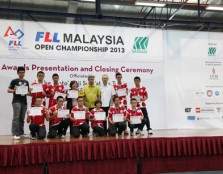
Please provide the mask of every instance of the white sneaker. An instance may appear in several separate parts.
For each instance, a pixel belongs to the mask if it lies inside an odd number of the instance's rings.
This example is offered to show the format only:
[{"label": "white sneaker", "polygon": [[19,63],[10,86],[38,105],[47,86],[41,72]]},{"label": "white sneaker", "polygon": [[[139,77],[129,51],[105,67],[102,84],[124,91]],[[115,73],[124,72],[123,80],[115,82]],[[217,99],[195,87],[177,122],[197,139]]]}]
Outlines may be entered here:
[{"label": "white sneaker", "polygon": [[36,140],[36,137],[31,137],[32,140]]},{"label": "white sneaker", "polygon": [[13,140],[20,140],[20,136],[15,136],[17,135],[13,136]]},{"label": "white sneaker", "polygon": [[65,139],[65,135],[63,135],[62,134],[61,139]]},{"label": "white sneaker", "polygon": [[129,134],[132,136],[134,136],[134,133],[132,132]]},{"label": "white sneaker", "polygon": [[144,135],[142,131],[140,130],[138,130],[138,136],[143,136]]},{"label": "white sneaker", "polygon": [[30,135],[29,135],[24,134],[19,136],[23,139],[29,139],[30,137]]},{"label": "white sneaker", "polygon": [[148,134],[152,135],[153,133],[153,131],[152,130],[148,130]]}]

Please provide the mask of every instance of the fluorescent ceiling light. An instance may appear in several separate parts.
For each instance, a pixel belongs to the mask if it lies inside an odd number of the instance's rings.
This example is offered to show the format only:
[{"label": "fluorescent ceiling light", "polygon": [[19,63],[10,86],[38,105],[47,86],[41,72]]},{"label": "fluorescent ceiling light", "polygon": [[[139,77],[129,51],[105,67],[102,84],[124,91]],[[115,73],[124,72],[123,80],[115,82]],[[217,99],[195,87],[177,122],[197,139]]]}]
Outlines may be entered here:
[{"label": "fluorescent ceiling light", "polygon": [[160,7],[164,7],[166,4],[167,3],[158,2],[144,1],[137,1],[136,0],[135,5],[144,6]]},{"label": "fluorescent ceiling light", "polygon": [[95,0],[80,0],[78,1],[87,2],[95,2]]},{"label": "fluorescent ceiling light", "polygon": [[206,10],[221,11],[223,11],[223,6],[213,5],[209,5],[206,7]]}]

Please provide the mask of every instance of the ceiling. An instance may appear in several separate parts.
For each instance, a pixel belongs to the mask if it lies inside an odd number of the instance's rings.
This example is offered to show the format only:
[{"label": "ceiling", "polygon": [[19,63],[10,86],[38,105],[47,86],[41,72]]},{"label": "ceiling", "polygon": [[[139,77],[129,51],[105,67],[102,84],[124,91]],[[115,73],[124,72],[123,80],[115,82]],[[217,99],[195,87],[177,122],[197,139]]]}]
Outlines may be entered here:
[{"label": "ceiling", "polygon": [[[208,11],[204,9],[208,4],[223,5],[223,0],[200,0],[200,6],[198,6],[198,0],[159,0],[167,2],[167,5],[163,8],[157,8],[145,6],[135,6],[135,0],[100,0],[101,4],[97,10],[95,2],[86,2],[71,0],[0,0],[0,19],[30,20],[47,22],[70,23],[76,23],[98,25],[112,25],[119,26],[142,27],[148,28],[169,29],[189,30],[208,31],[216,31],[223,32],[223,11]],[[158,0],[149,0],[152,1],[160,1]]]}]

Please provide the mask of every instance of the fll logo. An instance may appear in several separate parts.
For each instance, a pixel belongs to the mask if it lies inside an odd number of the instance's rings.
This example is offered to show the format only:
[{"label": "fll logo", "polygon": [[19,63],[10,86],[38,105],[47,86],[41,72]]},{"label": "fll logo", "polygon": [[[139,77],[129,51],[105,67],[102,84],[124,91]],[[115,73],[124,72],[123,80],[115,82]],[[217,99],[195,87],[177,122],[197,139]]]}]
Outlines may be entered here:
[{"label": "fll logo", "polygon": [[4,37],[9,38],[9,40],[8,45],[14,47],[21,47],[22,45],[21,38],[24,37],[24,32],[23,34],[22,30],[18,29],[15,31],[13,30],[11,26],[9,26],[4,36]]},{"label": "fll logo", "polygon": [[49,32],[37,32],[36,36],[35,41],[38,42],[43,39],[44,42],[50,42],[59,43],[60,41],[58,38],[58,33],[52,33],[52,34]]},{"label": "fll logo", "polygon": [[149,39],[148,37],[136,37],[134,41],[133,49],[132,52],[135,53],[147,53],[147,51]]}]

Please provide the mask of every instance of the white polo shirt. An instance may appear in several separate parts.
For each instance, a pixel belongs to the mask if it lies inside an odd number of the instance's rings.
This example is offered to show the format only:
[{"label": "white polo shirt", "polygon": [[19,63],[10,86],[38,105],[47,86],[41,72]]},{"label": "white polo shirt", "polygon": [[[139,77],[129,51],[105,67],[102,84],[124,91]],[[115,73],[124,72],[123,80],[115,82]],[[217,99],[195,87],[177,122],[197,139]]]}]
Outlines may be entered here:
[{"label": "white polo shirt", "polygon": [[101,91],[101,95],[102,107],[109,107],[111,102],[112,96],[116,94],[115,93],[114,87],[108,84],[106,85],[102,84],[101,88],[100,86]]}]

